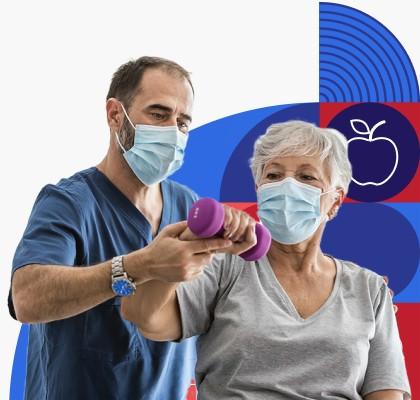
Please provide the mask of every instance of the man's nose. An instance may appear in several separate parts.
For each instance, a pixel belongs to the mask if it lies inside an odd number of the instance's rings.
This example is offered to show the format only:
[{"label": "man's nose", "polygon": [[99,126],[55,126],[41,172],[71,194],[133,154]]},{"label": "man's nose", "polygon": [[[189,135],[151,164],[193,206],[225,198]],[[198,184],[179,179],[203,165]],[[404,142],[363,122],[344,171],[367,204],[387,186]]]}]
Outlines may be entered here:
[{"label": "man's nose", "polygon": [[171,115],[173,116],[170,116],[167,120],[165,125],[170,126],[177,126],[177,116],[175,115]]}]

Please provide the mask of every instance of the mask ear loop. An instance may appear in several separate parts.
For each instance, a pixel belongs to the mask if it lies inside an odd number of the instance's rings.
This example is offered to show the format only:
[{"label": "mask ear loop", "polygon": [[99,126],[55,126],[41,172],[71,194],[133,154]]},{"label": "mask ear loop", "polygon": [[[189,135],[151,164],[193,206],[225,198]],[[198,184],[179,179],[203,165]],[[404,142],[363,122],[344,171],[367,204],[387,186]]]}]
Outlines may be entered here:
[{"label": "mask ear loop", "polygon": [[121,143],[117,132],[115,132],[116,139],[118,144],[119,144],[120,147],[123,152],[124,153],[128,152],[127,151],[122,145]]},{"label": "mask ear loop", "polygon": [[124,106],[120,101],[120,104],[125,115],[127,119],[130,123],[135,130],[135,125],[133,124],[126,111]]},{"label": "mask ear loop", "polygon": [[[328,213],[325,216],[324,221],[327,222],[332,220],[335,216],[337,212],[336,210],[333,215],[330,217]],[[320,196],[322,196],[329,193],[333,192],[337,190],[338,189],[334,188],[332,189],[322,193],[321,194]],[[339,196],[338,192],[335,197],[334,195],[334,200],[337,200]]]},{"label": "mask ear loop", "polygon": [[[125,115],[127,119],[134,129],[136,128],[130,119],[128,115],[122,102],[119,102]],[[120,147],[124,154],[125,153],[128,151],[122,146],[122,145],[120,141],[119,136],[117,132],[115,132],[115,135],[118,143]]]}]

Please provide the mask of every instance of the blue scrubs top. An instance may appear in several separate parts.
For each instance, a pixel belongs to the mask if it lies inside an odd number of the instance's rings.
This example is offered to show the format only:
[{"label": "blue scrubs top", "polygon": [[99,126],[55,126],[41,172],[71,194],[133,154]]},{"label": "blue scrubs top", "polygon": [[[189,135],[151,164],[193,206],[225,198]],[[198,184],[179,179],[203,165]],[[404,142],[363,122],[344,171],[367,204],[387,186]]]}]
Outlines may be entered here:
[{"label": "blue scrubs top", "polygon": [[[30,325],[25,398],[29,400],[57,399],[146,400],[184,400],[192,378],[196,359],[195,337],[182,343],[154,342],[146,339],[139,334],[134,324],[123,319],[120,313],[120,298],[114,298],[86,312],[64,320]],[[151,226],[138,209],[94,166],[56,184],[44,187],[37,198],[26,229],[16,251],[13,263],[13,271],[28,264],[49,264],[71,266],[93,265],[108,260],[117,255],[126,254],[150,244],[152,237]],[[163,212],[159,231],[166,225],[186,219],[190,207],[197,198],[196,194],[186,187],[169,180],[161,182],[163,198]]]}]

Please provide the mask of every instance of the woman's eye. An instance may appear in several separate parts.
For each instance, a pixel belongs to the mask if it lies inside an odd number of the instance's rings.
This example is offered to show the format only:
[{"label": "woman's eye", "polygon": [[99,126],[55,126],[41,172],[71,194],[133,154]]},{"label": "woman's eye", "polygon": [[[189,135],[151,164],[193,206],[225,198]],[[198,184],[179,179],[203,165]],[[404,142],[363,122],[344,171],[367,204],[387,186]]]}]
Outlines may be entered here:
[{"label": "woman's eye", "polygon": [[304,180],[310,181],[312,180],[316,180],[316,178],[310,175],[301,175],[301,178]]},{"label": "woman's eye", "polygon": [[266,176],[267,179],[272,180],[278,179],[279,175],[275,173],[268,173]]}]

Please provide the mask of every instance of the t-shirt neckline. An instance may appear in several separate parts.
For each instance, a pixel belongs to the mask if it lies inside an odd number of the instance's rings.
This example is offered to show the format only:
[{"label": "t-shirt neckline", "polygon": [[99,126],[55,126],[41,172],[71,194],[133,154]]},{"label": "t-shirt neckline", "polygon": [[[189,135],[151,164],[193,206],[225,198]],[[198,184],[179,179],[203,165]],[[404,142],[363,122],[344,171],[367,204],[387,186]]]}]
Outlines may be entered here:
[{"label": "t-shirt neckline", "polygon": [[333,257],[328,255],[333,261],[336,267],[336,274],[332,291],[327,299],[321,306],[321,307],[308,317],[304,318],[300,315],[291,299],[277,278],[268,259],[267,254],[260,260],[261,263],[267,271],[273,287],[274,291],[288,311],[292,317],[302,323],[306,323],[315,319],[327,309],[334,300],[340,288],[343,267],[341,261]]}]

